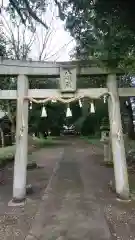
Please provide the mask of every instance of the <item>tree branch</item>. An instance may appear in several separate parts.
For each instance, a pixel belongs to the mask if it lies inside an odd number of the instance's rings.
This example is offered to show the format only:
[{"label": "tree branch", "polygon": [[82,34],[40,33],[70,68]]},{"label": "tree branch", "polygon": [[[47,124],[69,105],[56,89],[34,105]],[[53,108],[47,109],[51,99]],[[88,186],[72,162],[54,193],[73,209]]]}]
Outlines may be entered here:
[{"label": "tree branch", "polygon": [[20,8],[19,10],[18,2],[15,0],[9,0],[14,9],[16,10],[21,19],[23,24],[25,24],[25,20],[22,13],[21,12]]},{"label": "tree branch", "polygon": [[3,15],[2,16],[8,28],[11,35],[11,40],[9,37],[9,40],[11,43],[13,47],[16,58],[19,59],[19,55],[17,54],[19,54],[16,48],[16,44],[13,32],[11,28]]},{"label": "tree branch", "polygon": [[24,0],[24,2],[29,13],[32,18],[43,25],[47,30],[48,28],[47,24],[42,21],[31,8],[29,3],[28,0]]},{"label": "tree branch", "polygon": [[[30,16],[39,23],[43,25],[47,30],[48,28],[47,24],[42,21],[32,9],[30,6],[30,4],[28,0],[23,0],[23,2],[25,5],[29,14],[29,16]],[[20,17],[22,21],[23,24],[26,24],[26,18],[25,20],[23,15],[25,14],[20,10],[23,10],[19,7],[18,2],[19,1],[13,0],[9,0],[9,1],[12,6],[16,11]],[[64,20],[65,18],[65,14],[64,16],[63,10],[61,4],[58,0],[54,0],[54,2],[58,8],[60,18],[62,19],[60,20]]]}]

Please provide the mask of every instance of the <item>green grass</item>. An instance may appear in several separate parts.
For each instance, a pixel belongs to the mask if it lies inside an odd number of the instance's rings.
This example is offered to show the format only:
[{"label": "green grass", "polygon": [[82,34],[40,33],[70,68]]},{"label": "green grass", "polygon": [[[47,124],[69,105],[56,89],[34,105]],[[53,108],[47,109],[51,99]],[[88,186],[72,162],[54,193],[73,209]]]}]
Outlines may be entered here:
[{"label": "green grass", "polygon": [[13,157],[15,153],[15,146],[7,146],[9,147],[0,148],[0,162],[4,160],[13,158]]},{"label": "green grass", "polygon": [[[100,142],[100,138],[96,136],[81,136],[80,138],[85,140],[86,141],[91,144],[98,145],[100,147],[104,146],[102,145],[104,144]],[[130,140],[127,136],[124,140],[126,153],[128,153],[128,151],[132,149],[133,150],[135,150],[135,140]]]},{"label": "green grass", "polygon": [[127,152],[132,149],[133,151],[135,148],[135,140],[132,140],[127,137],[127,139],[126,137],[124,142],[125,144],[125,148],[126,152]]},{"label": "green grass", "polygon": [[83,139],[89,143],[95,145],[99,146],[97,147],[101,147],[104,145],[100,142],[100,138],[96,136],[81,136],[81,139]]},{"label": "green grass", "polygon": [[[48,137],[47,139],[41,138],[36,138],[32,139],[31,137],[30,142],[30,144],[29,142],[30,147],[35,146],[35,149],[37,149],[41,148],[54,146],[60,144],[60,141],[56,140],[55,137]],[[14,144],[13,146],[9,146],[2,148],[0,148],[0,164],[3,164],[10,161],[11,160],[13,160],[15,153],[16,148]],[[31,148],[28,152],[29,154],[34,151],[34,147],[33,149]]]}]

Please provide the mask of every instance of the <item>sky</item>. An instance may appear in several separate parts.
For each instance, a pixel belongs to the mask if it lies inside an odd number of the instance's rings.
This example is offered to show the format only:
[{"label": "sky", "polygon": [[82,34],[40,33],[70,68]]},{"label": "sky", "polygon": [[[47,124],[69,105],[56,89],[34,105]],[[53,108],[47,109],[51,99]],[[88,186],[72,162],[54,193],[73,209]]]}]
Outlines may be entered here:
[{"label": "sky", "polygon": [[[46,59],[44,60],[51,61],[66,61],[70,60],[70,55],[72,51],[72,50],[75,46],[75,42],[73,38],[71,37],[69,32],[67,32],[64,28],[64,22],[63,22],[58,18],[58,14],[57,9],[52,2],[48,7],[46,12],[42,17],[49,27],[49,29],[48,34],[45,29],[42,25],[38,25],[36,32],[36,37],[34,42],[32,46],[32,50],[29,57],[33,59],[34,60],[38,60],[39,54],[41,51],[43,45],[43,41],[45,38],[45,36],[49,36],[46,44],[46,48],[43,54],[44,56],[46,53]],[[4,27],[7,31],[10,26],[11,29],[16,39],[17,37],[17,31],[11,23],[11,21],[3,9],[2,12],[2,16],[4,16]],[[28,30],[25,36],[25,42],[29,41],[31,34]],[[4,6],[6,6],[8,2],[8,0],[4,0],[3,2]],[[20,33],[20,36],[23,30],[22,26]],[[8,36],[10,36],[11,35],[9,31]],[[1,4],[2,0],[0,0]],[[54,0],[49,0],[52,1]]]}]

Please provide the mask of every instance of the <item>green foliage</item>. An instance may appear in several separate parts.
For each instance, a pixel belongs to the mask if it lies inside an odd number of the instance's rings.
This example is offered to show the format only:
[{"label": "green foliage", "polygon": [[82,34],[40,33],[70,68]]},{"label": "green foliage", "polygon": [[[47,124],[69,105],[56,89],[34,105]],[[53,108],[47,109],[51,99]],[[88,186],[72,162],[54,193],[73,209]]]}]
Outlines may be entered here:
[{"label": "green foliage", "polygon": [[[93,27],[93,23],[94,22],[90,21],[91,17],[95,14],[96,19],[98,20],[98,24],[101,23],[101,24],[105,23],[106,27],[109,28],[106,24],[107,20],[111,17],[112,19],[113,17],[114,25],[121,26],[125,28],[133,34],[135,31],[134,18],[134,13],[135,5],[134,1],[124,1],[100,0],[95,1],[91,0],[52,0],[57,5],[60,18],[63,20],[67,19],[67,27],[72,30],[73,36],[76,30],[82,34],[82,30],[81,32],[79,28],[83,28],[83,31],[87,29],[87,34],[89,34],[88,32],[91,31],[91,23]],[[9,0],[10,4],[8,9],[9,9],[13,18],[16,11],[19,16],[24,24],[28,21],[28,22],[32,22],[33,19],[40,23],[46,27],[48,26],[44,23],[41,17],[40,13],[46,11],[46,7],[49,1],[43,0],[38,1],[34,0]],[[96,30],[105,30],[102,27],[98,29],[98,25]],[[94,37],[90,36],[91,40],[95,41]],[[74,31],[75,25],[79,27]],[[90,28],[87,27],[89,23]],[[117,46],[118,47],[119,43]]]},{"label": "green foliage", "polygon": [[109,17],[107,16],[113,15],[113,17],[117,18],[121,24],[133,33],[135,33],[134,18],[135,18],[134,11],[135,6],[135,2],[130,0],[128,1],[123,1],[119,0],[115,1],[107,0],[97,0],[95,6],[96,12],[98,16],[98,17],[107,18]]},{"label": "green foliage", "polygon": [[81,128],[81,133],[86,136],[90,135],[94,135],[99,133],[100,132],[100,128],[102,121],[102,120],[106,115],[106,119],[108,117],[108,113],[107,104],[105,104],[104,105],[103,100],[100,99],[95,102],[95,107],[96,111],[95,114],[91,113],[90,112],[88,116],[87,116],[83,122],[82,129]]},{"label": "green foliage", "polygon": [[[37,138],[37,137],[33,139],[32,140],[31,136],[28,142],[29,142],[29,147],[28,152],[29,154],[33,152],[34,150],[35,149],[49,147],[53,147],[58,145],[59,143],[59,141],[50,137],[46,139],[42,138]],[[14,156],[15,156],[15,152],[16,148],[14,144],[13,146],[3,147],[5,148],[0,148],[0,165],[3,164],[1,165],[6,165],[9,161],[13,160]],[[34,148],[32,148],[32,145],[36,147]]]},{"label": "green foliage", "polygon": [[43,105],[37,104],[33,104],[32,110],[30,110],[29,119],[29,132],[41,133],[43,134],[49,130],[52,132],[52,135],[59,135],[60,133],[60,131],[65,121],[65,118],[64,105],[59,103],[49,103],[44,107],[46,107],[47,113],[47,118],[42,118],[41,115]]},{"label": "green foliage", "polygon": [[[75,0],[67,0],[67,7],[65,11],[66,16],[66,26],[67,28],[75,39],[77,44],[76,49],[76,58],[86,59],[97,58],[101,64],[102,60],[104,65],[110,68],[116,68],[124,59],[124,62],[126,58],[134,56],[135,48],[134,41],[135,43],[135,31],[131,28],[127,28],[128,24],[124,24],[128,18],[129,9],[126,8],[122,1],[117,3],[116,1],[98,0],[95,5],[92,1],[84,0],[83,2]],[[131,5],[130,8],[131,11]]]},{"label": "green foliage", "polygon": [[[8,115],[9,119],[11,122],[12,123],[14,122],[16,114],[16,101],[12,100],[11,101],[7,100],[0,100],[0,109],[4,111]],[[0,76],[0,89],[7,90],[9,89],[14,90],[16,89],[16,79],[12,77],[6,76]],[[0,53],[2,57],[7,57],[9,52],[8,53],[7,47],[7,43],[6,39],[3,32],[2,34],[1,32],[0,43],[0,51],[1,51]]]}]

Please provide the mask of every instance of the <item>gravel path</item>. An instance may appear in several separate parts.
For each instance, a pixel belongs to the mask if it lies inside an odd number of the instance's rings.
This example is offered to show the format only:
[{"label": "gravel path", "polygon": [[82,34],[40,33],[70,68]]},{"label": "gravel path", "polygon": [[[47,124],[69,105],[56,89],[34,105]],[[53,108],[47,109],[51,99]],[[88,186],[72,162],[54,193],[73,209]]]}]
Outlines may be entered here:
[{"label": "gravel path", "polygon": [[95,146],[86,144],[81,140],[76,140],[72,138],[70,146],[66,147],[64,150],[64,155],[60,162],[56,172],[53,177],[47,192],[46,191],[41,202],[35,219],[26,240],[36,240],[34,239],[44,240],[115,240],[113,239],[128,240],[135,239],[135,221],[134,212],[135,214],[134,202],[128,203],[121,203],[116,200],[115,194],[109,191],[108,183],[113,177],[113,170],[102,166],[103,158],[102,149],[100,149]]}]

